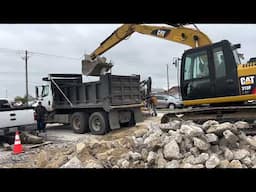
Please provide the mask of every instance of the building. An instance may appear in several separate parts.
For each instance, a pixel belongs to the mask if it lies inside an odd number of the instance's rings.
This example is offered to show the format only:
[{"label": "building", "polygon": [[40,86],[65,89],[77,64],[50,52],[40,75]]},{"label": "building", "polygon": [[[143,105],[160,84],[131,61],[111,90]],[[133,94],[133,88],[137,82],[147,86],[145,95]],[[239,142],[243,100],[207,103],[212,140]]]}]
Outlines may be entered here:
[{"label": "building", "polygon": [[168,95],[172,95],[176,97],[180,97],[181,94],[179,88],[180,90],[179,86],[173,86],[173,87],[169,89],[168,93],[170,94]]}]

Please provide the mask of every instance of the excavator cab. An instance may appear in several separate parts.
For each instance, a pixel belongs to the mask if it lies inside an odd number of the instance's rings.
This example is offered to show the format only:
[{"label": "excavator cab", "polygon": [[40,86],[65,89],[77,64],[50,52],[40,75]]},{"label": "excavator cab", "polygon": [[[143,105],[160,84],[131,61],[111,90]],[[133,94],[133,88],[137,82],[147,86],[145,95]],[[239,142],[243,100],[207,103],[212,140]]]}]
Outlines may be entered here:
[{"label": "excavator cab", "polygon": [[225,40],[219,42],[204,46],[196,48],[190,49],[184,52],[181,63],[181,83],[181,91],[183,100],[186,101],[193,100],[193,104],[197,104],[196,101],[204,98],[204,103],[207,102],[205,99],[212,98],[230,96],[234,96],[239,95],[239,84],[237,70],[237,66],[240,62],[236,51],[233,51],[239,47],[237,46],[232,46],[230,42]]}]

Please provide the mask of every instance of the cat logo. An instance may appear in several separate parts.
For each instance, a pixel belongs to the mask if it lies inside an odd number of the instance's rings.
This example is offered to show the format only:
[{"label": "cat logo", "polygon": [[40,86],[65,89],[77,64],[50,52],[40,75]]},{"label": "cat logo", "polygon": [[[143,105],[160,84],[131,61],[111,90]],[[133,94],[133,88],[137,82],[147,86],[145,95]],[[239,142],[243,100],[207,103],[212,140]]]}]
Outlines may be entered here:
[{"label": "cat logo", "polygon": [[165,29],[156,29],[158,30],[154,30],[150,33],[153,35],[164,38],[168,35],[171,30]]},{"label": "cat logo", "polygon": [[165,37],[166,31],[162,30],[157,30],[157,36],[161,37]]},{"label": "cat logo", "polygon": [[246,77],[241,77],[240,79],[241,85],[249,85],[254,84],[254,76],[248,76]]}]

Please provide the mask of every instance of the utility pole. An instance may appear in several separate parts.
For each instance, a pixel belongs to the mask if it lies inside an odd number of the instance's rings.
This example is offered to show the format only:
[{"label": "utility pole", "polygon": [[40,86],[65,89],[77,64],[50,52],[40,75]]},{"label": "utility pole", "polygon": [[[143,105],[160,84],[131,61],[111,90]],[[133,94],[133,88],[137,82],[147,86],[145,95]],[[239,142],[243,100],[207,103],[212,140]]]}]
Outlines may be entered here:
[{"label": "utility pole", "polygon": [[25,59],[24,57],[25,63],[25,72],[26,86],[26,92],[25,96],[26,102],[26,106],[28,106],[28,70],[27,66],[28,56],[28,52],[29,51],[25,50]]},{"label": "utility pole", "polygon": [[169,95],[169,65],[167,63],[167,92]]},{"label": "utility pole", "polygon": [[7,88],[5,89],[6,93],[6,98],[8,98],[8,92]]}]

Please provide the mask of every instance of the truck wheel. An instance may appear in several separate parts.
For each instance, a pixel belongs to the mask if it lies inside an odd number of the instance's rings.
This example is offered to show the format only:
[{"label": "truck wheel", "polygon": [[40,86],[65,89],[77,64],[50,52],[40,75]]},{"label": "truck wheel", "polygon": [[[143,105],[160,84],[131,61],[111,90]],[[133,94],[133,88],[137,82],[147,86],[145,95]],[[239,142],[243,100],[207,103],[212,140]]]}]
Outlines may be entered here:
[{"label": "truck wheel", "polygon": [[88,128],[88,116],[90,116],[86,113],[81,112],[77,112],[73,114],[72,114],[71,118],[71,122],[70,123],[72,128],[75,133],[83,134],[84,133],[89,131]]},{"label": "truck wheel", "polygon": [[107,116],[108,115],[104,112],[95,112],[91,114],[89,118],[89,128],[92,134],[97,135],[103,135],[108,132],[109,128],[109,124]]}]

